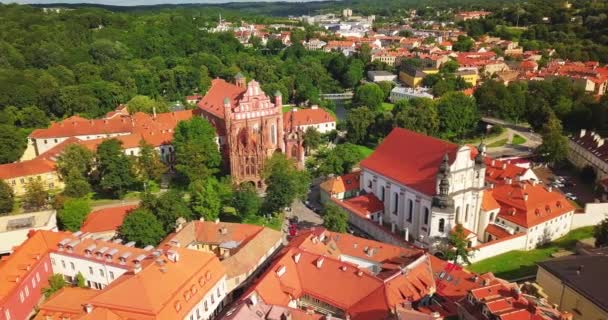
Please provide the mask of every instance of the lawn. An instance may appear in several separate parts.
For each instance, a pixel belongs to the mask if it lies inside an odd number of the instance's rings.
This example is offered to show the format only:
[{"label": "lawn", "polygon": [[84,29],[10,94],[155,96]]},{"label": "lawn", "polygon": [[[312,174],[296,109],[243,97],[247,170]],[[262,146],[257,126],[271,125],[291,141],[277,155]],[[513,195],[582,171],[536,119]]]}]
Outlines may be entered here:
[{"label": "lawn", "polygon": [[489,144],[487,147],[490,148],[502,147],[503,146],[507,143],[508,139],[504,138],[506,139],[501,139]]},{"label": "lawn", "polygon": [[374,150],[368,147],[361,145],[356,145],[357,148],[361,155],[365,158],[367,158]]},{"label": "lawn", "polygon": [[294,105],[283,105],[282,108],[282,112],[285,113],[289,112],[290,111],[294,108]]},{"label": "lawn", "polygon": [[566,250],[573,250],[578,240],[589,238],[593,236],[593,227],[583,227],[572,231],[563,237],[540,248],[528,251],[515,250],[490,258],[475,263],[467,267],[468,270],[478,273],[492,272],[498,277],[510,280],[516,279],[536,274],[537,267],[537,263],[551,258],[551,255],[561,249]]},{"label": "lawn", "polygon": [[523,137],[519,135],[515,134],[513,137],[511,145],[519,145],[524,144],[527,140]]},{"label": "lawn", "polygon": [[383,102],[381,106],[381,110],[383,111],[387,111],[389,112],[393,110],[395,106],[394,104],[390,103]]}]

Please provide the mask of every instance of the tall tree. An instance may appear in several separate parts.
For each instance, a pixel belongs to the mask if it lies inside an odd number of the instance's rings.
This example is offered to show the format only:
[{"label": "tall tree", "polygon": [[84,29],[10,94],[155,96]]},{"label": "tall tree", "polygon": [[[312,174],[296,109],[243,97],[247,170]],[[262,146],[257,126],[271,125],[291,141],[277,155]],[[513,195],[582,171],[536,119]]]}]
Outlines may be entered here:
[{"label": "tall tree", "polygon": [[26,148],[26,134],[21,130],[11,125],[0,125],[0,164],[10,163],[18,160],[21,156]]},{"label": "tall tree", "polygon": [[370,126],[374,123],[374,113],[367,107],[360,107],[353,109],[348,112],[346,121],[347,137],[348,141],[353,143],[358,144],[366,143],[368,139],[370,134],[369,130]]},{"label": "tall tree", "polygon": [[378,85],[374,83],[368,83],[358,87],[355,93],[353,101],[357,106],[366,106],[373,110],[378,110],[384,100],[384,93],[382,89]]},{"label": "tall tree", "polygon": [[239,216],[244,219],[250,217],[257,215],[260,211],[262,204],[262,200],[259,196],[255,189],[255,187],[250,184],[243,184],[236,189],[233,193],[231,204],[234,208]]},{"label": "tall tree", "polygon": [[5,213],[9,213],[13,210],[14,202],[14,194],[13,190],[4,180],[0,180],[0,215],[7,214]]},{"label": "tall tree", "polygon": [[177,218],[183,218],[187,221],[191,220],[193,216],[192,212],[184,198],[184,194],[177,190],[171,190],[162,194],[158,198],[150,194],[144,194],[142,199],[141,206],[142,208],[147,209],[154,214],[161,223],[166,234],[175,230]]},{"label": "tall tree", "polygon": [[127,214],[118,232],[121,238],[123,238],[128,241],[134,241],[138,247],[144,247],[148,245],[156,246],[165,236],[167,234],[163,228],[162,224],[155,215],[151,213],[148,209],[142,208],[138,208]]},{"label": "tall tree", "polygon": [[306,171],[299,171],[292,160],[286,158],[283,154],[276,153],[265,163],[264,174],[265,181],[267,185],[266,196],[264,202],[264,207],[267,212],[272,213],[278,212],[284,208],[291,205],[296,198],[302,198],[306,195],[308,188],[310,179]]},{"label": "tall tree", "polygon": [[142,139],[139,144],[140,151],[139,155],[135,160],[136,167],[139,178],[144,182],[153,180],[158,182],[162,176],[166,171],[166,166],[161,162],[160,157],[158,153],[154,148],[154,147]]},{"label": "tall tree", "polygon": [[25,186],[25,193],[22,199],[22,204],[25,209],[30,210],[37,210],[43,208],[47,203],[49,196],[49,194],[41,180],[37,179],[31,179]]},{"label": "tall tree", "polygon": [[167,102],[151,99],[149,96],[137,95],[127,102],[127,107],[129,112],[133,114],[137,112],[142,112],[150,114],[157,113],[168,112],[169,110]]},{"label": "tall tree", "polygon": [[323,226],[329,230],[335,232],[344,233],[348,231],[348,213],[344,210],[340,208],[334,203],[328,203],[325,207],[323,211]]},{"label": "tall tree", "polygon": [[113,197],[119,198],[123,196],[135,181],[135,177],[131,162],[123,152],[120,141],[115,139],[107,139],[98,146],[97,153],[97,168],[99,172],[99,186],[104,192]]},{"label": "tall tree", "polygon": [[474,253],[473,249],[469,248],[468,241],[465,236],[464,229],[461,224],[457,224],[455,228],[450,232],[447,245],[442,252],[447,261],[453,260],[456,264],[460,260],[466,264],[470,264],[470,259]]},{"label": "tall tree", "polygon": [[173,145],[175,149],[176,161],[176,170],[190,181],[194,181],[198,179],[204,179],[219,171],[221,161],[221,157],[215,139],[216,132],[214,128],[208,121],[198,117],[193,117],[191,120],[180,122],[175,130],[173,141]]},{"label": "tall tree", "polygon": [[193,213],[199,218],[203,218],[207,221],[215,221],[219,216],[222,206],[221,199],[218,193],[219,189],[219,181],[214,177],[210,177],[204,180],[197,180],[191,183],[189,187],[190,199],[190,207]]},{"label": "tall tree", "polygon": [[74,170],[83,177],[87,177],[90,172],[94,162],[94,153],[83,146],[78,144],[69,144],[59,156],[57,160],[57,167],[59,172],[62,177],[67,177],[72,170]]},{"label": "tall tree", "polygon": [[304,146],[306,149],[308,154],[312,150],[317,149],[322,142],[322,138],[321,135],[318,130],[316,130],[313,126],[307,128],[304,134],[303,141],[304,139]]},{"label": "tall tree", "polygon": [[598,247],[603,247],[608,245],[608,218],[603,220],[599,223],[600,224],[595,225],[593,230],[595,241],[595,246]]},{"label": "tall tree", "polygon": [[463,139],[472,132],[476,130],[480,117],[474,100],[460,92],[451,92],[440,98],[437,102],[437,110],[439,117],[439,135],[443,138],[453,140]]},{"label": "tall tree", "polygon": [[64,195],[69,197],[78,198],[86,196],[87,194],[91,192],[91,187],[88,181],[79,173],[77,168],[72,168],[68,174],[64,179],[65,185],[63,192]]},{"label": "tall tree", "polygon": [[550,163],[559,163],[565,160],[567,156],[569,148],[568,147],[568,141],[566,137],[562,135],[562,129],[561,122],[553,113],[549,118],[547,123],[543,127],[541,134],[543,142],[539,147],[537,151],[540,154]]},{"label": "tall tree", "polygon": [[435,105],[432,100],[424,98],[425,99],[414,99],[411,101],[402,100],[398,102],[394,112],[395,112],[394,121],[395,126],[404,128],[431,136],[437,136],[439,125],[439,116]]},{"label": "tall tree", "polygon": [[74,232],[80,230],[80,229],[91,209],[88,200],[83,198],[77,198],[73,199],[69,199],[64,202],[63,208],[59,210],[58,214],[58,218],[60,226],[62,230],[66,230]]}]

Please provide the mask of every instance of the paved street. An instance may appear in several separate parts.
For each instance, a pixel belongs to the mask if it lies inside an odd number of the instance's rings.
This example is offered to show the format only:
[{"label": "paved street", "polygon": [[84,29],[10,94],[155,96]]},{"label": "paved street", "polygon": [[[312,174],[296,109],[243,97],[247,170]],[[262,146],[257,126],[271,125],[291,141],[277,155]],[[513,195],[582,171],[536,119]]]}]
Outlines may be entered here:
[{"label": "paved street", "polygon": [[[539,134],[531,132],[529,127],[511,124],[502,120],[488,117],[481,118],[486,123],[503,126],[506,130],[501,136],[486,140],[486,146],[496,141],[507,138],[508,142],[504,146],[492,148],[488,148],[487,153],[493,157],[512,157],[519,156],[519,157],[532,155],[537,147],[542,143],[542,139]],[[515,134],[519,135],[526,139],[526,142],[520,145],[514,145],[510,144]]]}]

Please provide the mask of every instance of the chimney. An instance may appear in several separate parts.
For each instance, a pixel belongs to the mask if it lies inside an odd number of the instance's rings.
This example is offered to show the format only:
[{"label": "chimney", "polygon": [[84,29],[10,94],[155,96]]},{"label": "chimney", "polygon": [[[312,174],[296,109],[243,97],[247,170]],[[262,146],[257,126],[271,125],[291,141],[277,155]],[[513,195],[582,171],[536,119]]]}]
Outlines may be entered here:
[{"label": "chimney", "polygon": [[552,192],[552,187],[550,186],[548,186],[547,189],[548,192]]},{"label": "chimney", "polygon": [[282,265],[277,269],[276,273],[278,277],[281,277],[284,273],[285,275],[286,269],[287,268],[283,265]]},{"label": "chimney", "polygon": [[175,263],[177,263],[179,260],[179,253],[177,251],[173,250],[168,250],[167,253],[167,258],[171,261]]},{"label": "chimney", "polygon": [[135,274],[139,273],[142,269],[142,267],[140,263],[136,263],[138,264],[135,264],[133,271],[134,275]]},{"label": "chimney", "polygon": [[153,106],[153,119],[156,119],[156,108],[157,107]]},{"label": "chimney", "polygon": [[321,268],[324,261],[324,259],[325,258],[321,257],[317,259],[316,262],[316,267],[320,269]]},{"label": "chimney", "polygon": [[88,314],[92,312],[93,310],[93,306],[90,304],[88,303],[83,305],[84,311]]},{"label": "chimney", "polygon": [[523,196],[524,201],[527,201],[529,196],[528,193],[524,193]]},{"label": "chimney", "polygon": [[293,255],[293,259],[295,263],[298,263],[301,257],[301,253],[295,253],[297,254]]},{"label": "chimney", "polygon": [[586,129],[581,129],[580,134],[580,138],[584,137],[586,134]]},{"label": "chimney", "polygon": [[318,109],[318,105],[314,105],[310,108],[313,110],[314,110]]},{"label": "chimney", "polygon": [[598,138],[597,145],[598,148],[602,146],[604,143],[604,139],[600,138]]}]

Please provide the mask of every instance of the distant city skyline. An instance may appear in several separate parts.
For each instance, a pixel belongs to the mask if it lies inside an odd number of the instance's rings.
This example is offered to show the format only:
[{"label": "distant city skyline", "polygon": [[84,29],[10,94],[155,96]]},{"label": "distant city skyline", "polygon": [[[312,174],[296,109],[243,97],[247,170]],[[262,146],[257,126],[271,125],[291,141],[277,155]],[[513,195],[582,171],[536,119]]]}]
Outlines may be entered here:
[{"label": "distant city skyline", "polygon": [[31,4],[55,4],[59,3],[72,4],[80,4],[80,3],[109,5],[122,6],[158,5],[163,4],[215,4],[235,2],[304,2],[323,1],[321,0],[7,0],[0,0],[0,3],[6,4],[8,3]]}]

